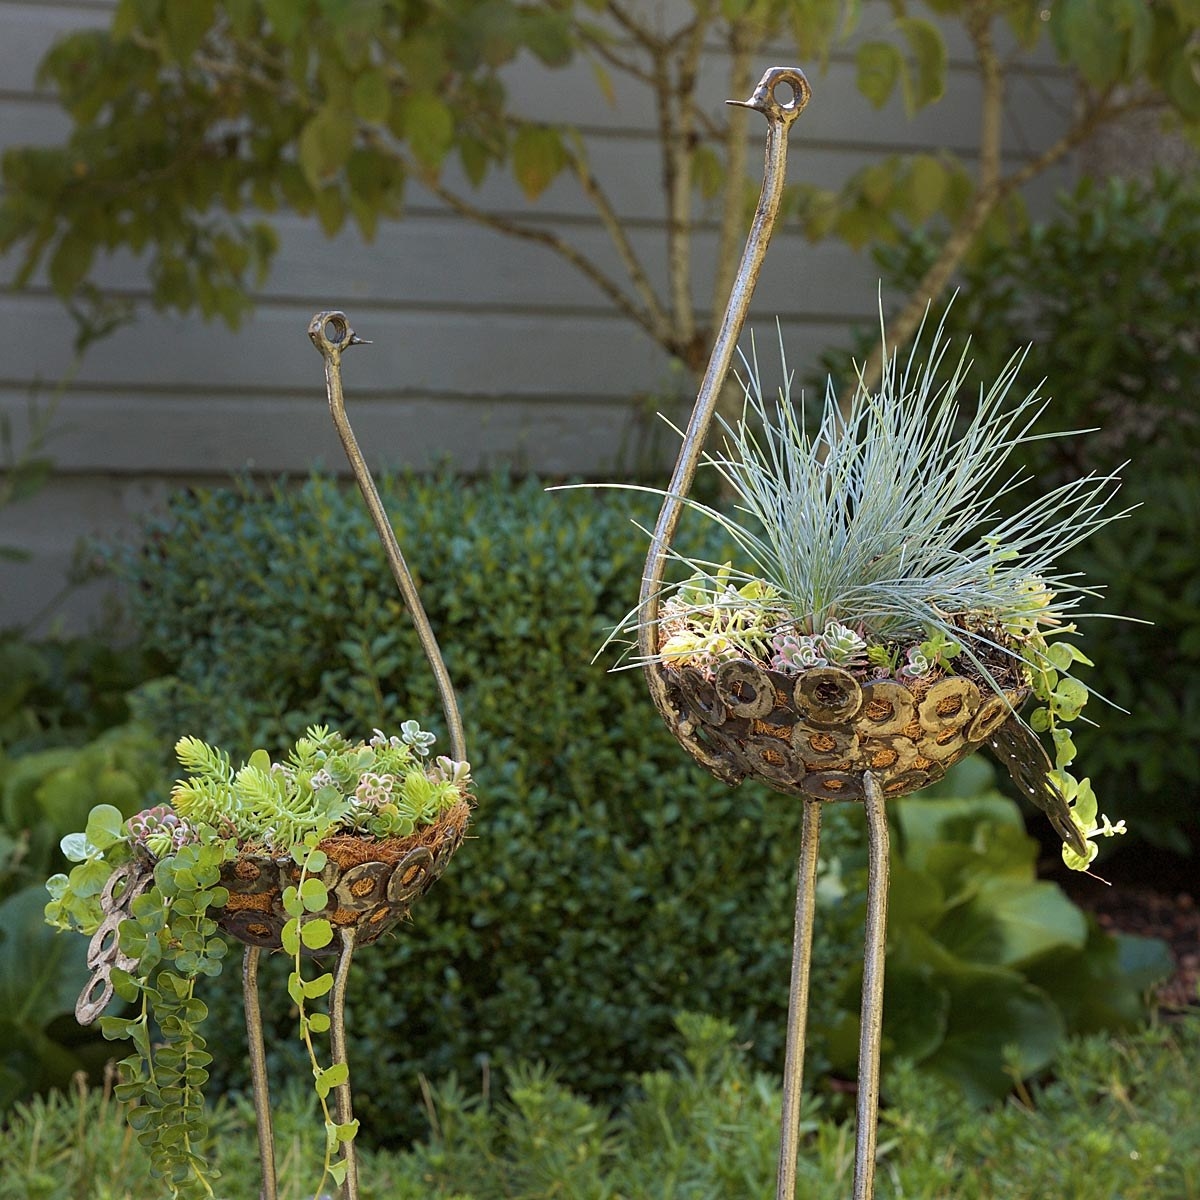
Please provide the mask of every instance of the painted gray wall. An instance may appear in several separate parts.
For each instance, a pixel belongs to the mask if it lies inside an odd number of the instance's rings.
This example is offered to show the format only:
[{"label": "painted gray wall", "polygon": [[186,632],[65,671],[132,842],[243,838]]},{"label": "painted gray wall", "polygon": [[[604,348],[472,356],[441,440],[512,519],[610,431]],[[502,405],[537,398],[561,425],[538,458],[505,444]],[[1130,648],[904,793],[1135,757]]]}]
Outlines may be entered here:
[{"label": "painted gray wall", "polygon": [[[32,620],[59,591],[79,536],[125,529],[175,487],[241,472],[303,472],[313,465],[343,466],[325,409],[321,365],[304,332],[313,311],[340,306],[373,346],[347,356],[345,374],[352,417],[373,463],[422,467],[445,456],[472,472],[505,462],[542,472],[605,475],[641,439],[631,395],[671,389],[673,376],[664,355],[610,307],[597,290],[549,251],[463,222],[414,185],[405,220],[384,226],[371,246],[349,231],[328,241],[313,221],[285,215],[279,222],[282,248],[253,314],[239,331],[152,311],[136,260],[121,254],[104,265],[103,283],[137,301],[138,321],[93,347],[59,397],[54,440],[55,480],[35,498],[0,514],[0,543],[32,551],[28,564],[0,563],[0,626]],[[978,113],[978,87],[961,46],[953,46],[948,99],[907,121],[898,103],[876,112],[855,91],[853,59],[835,56],[826,74],[811,72],[815,98],[792,132],[789,177],[835,184],[860,166],[897,150],[971,147]],[[595,168],[657,280],[663,275],[663,221],[649,92],[622,82],[616,105],[607,103],[585,65],[552,72],[528,61],[509,73],[512,100],[529,114],[558,114],[583,128]],[[754,303],[761,337],[774,344],[774,319],[782,320],[790,361],[802,365],[876,307],[876,279],[869,259],[834,243],[814,246],[784,229],[773,244]],[[34,82],[36,63],[58,35],[108,20],[110,3],[0,0],[0,146],[54,141],[67,129],[66,119]],[[72,324],[43,282],[19,294],[0,291],[0,324],[5,330],[0,403],[21,429],[32,390],[50,391],[70,368]],[[616,272],[620,269],[584,197],[567,181],[558,182],[531,208],[510,178],[496,176],[472,198],[489,210],[530,219],[566,234]],[[1007,118],[1012,142],[1032,154],[1055,138],[1072,97],[1070,83],[1048,63],[1020,76]],[[76,627],[98,611],[94,587],[73,594],[46,619]],[[724,101],[722,55],[714,50],[702,78],[703,93],[715,111]],[[708,229],[699,238],[698,300],[706,303],[716,236]],[[1070,180],[1075,164],[1068,164],[1034,186],[1035,208]],[[0,284],[12,279],[13,262],[0,258]]]}]

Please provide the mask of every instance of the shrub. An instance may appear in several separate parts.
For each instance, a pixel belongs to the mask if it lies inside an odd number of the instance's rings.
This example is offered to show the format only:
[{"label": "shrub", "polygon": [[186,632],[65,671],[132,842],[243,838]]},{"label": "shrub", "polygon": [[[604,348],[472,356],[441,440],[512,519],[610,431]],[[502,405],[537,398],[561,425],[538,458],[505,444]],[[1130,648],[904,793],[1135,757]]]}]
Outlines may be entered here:
[{"label": "shrub", "polygon": [[[1183,852],[1195,831],[1200,752],[1193,734],[1200,715],[1200,416],[1194,401],[1194,381],[1200,374],[1196,313],[1200,308],[1200,189],[1193,179],[1159,176],[1150,182],[1087,182],[1060,199],[1058,215],[1007,242],[983,245],[966,267],[946,326],[950,336],[970,336],[978,379],[990,379],[1020,341],[1033,343],[1022,374],[1030,385],[1045,377],[1053,401],[1048,414],[1056,429],[1100,428],[1091,438],[1050,440],[1021,448],[1020,457],[1042,490],[1095,469],[1110,472],[1129,459],[1121,500],[1141,507],[1127,520],[1108,525],[1066,559],[1064,566],[1108,582],[1105,596],[1090,607],[1097,611],[1128,614],[1150,624],[1112,622],[1088,684],[1127,712],[1100,712],[1098,728],[1077,730],[1079,757],[1096,775],[1115,817],[1128,816],[1135,832]],[[929,241],[916,237],[878,255],[886,286],[907,295],[934,253]],[[847,379],[847,354],[828,355],[823,366]],[[860,350],[876,336],[873,326],[863,331]]]},{"label": "shrub", "polygon": [[[638,672],[608,674],[589,657],[629,604],[644,561],[644,539],[628,523],[628,503],[580,493],[546,496],[536,482],[442,480],[410,479],[388,489],[389,505],[460,693],[478,799],[475,832],[397,940],[363,950],[352,974],[349,1003],[358,1106],[376,1137],[413,1128],[414,1075],[472,1074],[481,1058],[502,1064],[533,1057],[554,1063],[566,1083],[597,1098],[613,1098],[631,1074],[658,1066],[674,1012],[684,1004],[731,1020],[758,1064],[776,1070],[782,1058],[799,819],[797,802],[748,783],[732,791],[690,763],[658,719]],[[184,728],[244,758],[259,744],[275,752],[309,723],[329,721],[349,733],[393,725],[400,710],[435,717],[433,685],[358,498],[317,477],[258,496],[245,489],[176,496],[166,517],[115,559],[150,648],[174,673],[143,687],[133,706],[169,746]],[[909,973],[916,1005],[931,1003],[939,1014],[922,1051],[961,1083],[982,1072],[978,1093],[994,1094],[1005,1043],[1022,1045],[1026,1070],[1040,1070],[1066,1030],[1085,1027],[1062,1001],[1080,970],[1115,995],[1104,1024],[1127,1022],[1140,1008],[1104,938],[1087,948],[1082,914],[1032,882],[1033,844],[1018,830],[1012,804],[987,794],[960,804],[952,833],[937,827],[943,855],[970,861],[974,878],[909,870],[914,889],[936,889],[943,898],[924,926],[946,942],[938,964]],[[847,1014],[857,1013],[864,854],[857,806],[830,806],[822,846],[828,864],[815,955],[809,1074],[846,1061]],[[1008,876],[1019,895],[1038,898],[1022,916],[1040,930],[1043,942],[998,960],[986,957],[1007,926],[988,910],[983,891]],[[995,1005],[971,1055],[949,1066],[943,1038],[970,1025],[978,986],[991,986]],[[214,1043],[237,1045],[240,1020],[233,991],[214,1003]],[[298,1074],[308,1069],[290,1053],[290,1016],[273,1011],[275,1064]],[[1040,989],[1028,977],[1055,952],[1068,956],[1065,969]],[[993,826],[988,855],[969,850]]]},{"label": "shrub", "polygon": [[[686,1038],[669,1068],[642,1075],[621,1108],[612,1112],[573,1093],[544,1068],[515,1065],[501,1087],[482,1094],[446,1080],[428,1094],[432,1129],[410,1152],[363,1152],[360,1173],[363,1200],[614,1200],[755,1200],[773,1192],[780,1101],[775,1081],[754,1070],[724,1022],[690,1015],[679,1020]],[[910,1069],[900,1068],[886,1076],[876,1193],[880,1200],[1023,1200],[1052,1196],[1073,1200],[1196,1200],[1200,1195],[1200,1108],[1192,1077],[1200,1050],[1200,1020],[1191,1018],[1173,1029],[1153,1028],[1117,1041],[1094,1036],[1069,1045],[1056,1078],[989,1112],[968,1109]],[[166,1193],[149,1175],[146,1153],[127,1133],[121,1108],[105,1091],[74,1091],[21,1105],[0,1137],[0,1200],[157,1200]],[[800,1185],[809,1200],[832,1200],[847,1195],[853,1170],[853,1131],[806,1098],[799,1166]],[[219,1105],[208,1145],[221,1166],[220,1196],[257,1195],[258,1172],[249,1105]],[[275,1106],[281,1200],[313,1196],[312,1147],[303,1144],[314,1124],[293,1090]]]}]

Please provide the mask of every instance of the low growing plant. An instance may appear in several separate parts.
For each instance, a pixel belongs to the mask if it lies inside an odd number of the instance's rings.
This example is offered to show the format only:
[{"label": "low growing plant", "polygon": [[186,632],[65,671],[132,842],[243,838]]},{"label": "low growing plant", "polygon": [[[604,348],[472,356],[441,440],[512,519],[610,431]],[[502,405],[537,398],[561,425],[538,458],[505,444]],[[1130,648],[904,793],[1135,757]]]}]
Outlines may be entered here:
[{"label": "low growing plant", "polygon": [[[426,1129],[417,1144],[402,1151],[363,1151],[359,1183],[364,1200],[616,1200],[741,1200],[770,1194],[774,1180],[779,1102],[777,1079],[756,1070],[729,1024],[686,1014],[670,1040],[670,1062],[639,1076],[624,1103],[614,1109],[592,1103],[564,1086],[552,1069],[521,1065],[487,1080],[482,1090],[447,1079],[428,1086]],[[929,1086],[927,1076],[902,1065],[885,1074],[877,1194],[884,1200],[1024,1200],[1050,1196],[1076,1200],[1193,1200],[1200,1195],[1200,1105],[1193,1069],[1200,1048],[1200,1022],[1193,1016],[1173,1026],[1155,1026],[1124,1037],[1078,1037],[1066,1048],[1053,1077],[1033,1084],[1018,1098],[983,1110],[963,1105],[954,1092]],[[0,1134],[0,1200],[166,1200],[167,1190],[151,1174],[144,1150],[126,1135],[123,1107],[108,1090],[72,1090],[20,1105]],[[853,1130],[808,1096],[802,1110],[800,1176],[806,1200],[840,1200],[852,1184]],[[254,1196],[258,1169],[249,1105],[221,1101],[214,1112],[208,1149],[221,1165],[224,1196]],[[299,1200],[314,1193],[305,1140],[312,1107],[295,1091],[281,1096],[275,1120],[281,1146],[279,1200]]]},{"label": "low growing plant", "polygon": [[[130,1039],[135,1051],[123,1061],[117,1097],[132,1104],[129,1120],[172,1190],[179,1197],[212,1196],[210,1173],[200,1148],[206,1136],[204,1089],[212,1059],[201,1029],[209,1010],[196,992],[200,979],[220,975],[228,946],[219,933],[239,864],[269,862],[298,868],[281,897],[288,918],[281,931],[282,948],[292,961],[287,990],[299,1011],[299,1031],[312,1071],[326,1129],[324,1174],[341,1183],[346,1167],[333,1159],[340,1145],[354,1137],[358,1123],[337,1124],[326,1101],[330,1091],[349,1079],[345,1063],[322,1066],[314,1036],[330,1031],[330,1016],[308,1006],[331,990],[334,977],[325,970],[305,979],[302,955],[326,950],[335,937],[331,893],[322,879],[334,838],[406,839],[467,804],[469,765],[442,757],[426,763],[434,737],[407,720],[395,736],[376,731],[369,742],[353,743],[324,727],[312,727],[280,762],[258,749],[237,769],[226,752],[192,737],[180,738],[175,751],[187,774],[172,789],[171,802],[126,818],[110,804],[93,808],[85,831],[63,838],[62,852],[77,866],[48,880],[47,922],[94,937],[88,960],[104,962],[80,998],[81,1010],[104,1000],[106,977],[134,1014],[101,1018],[104,1037]],[[124,918],[111,930],[114,912]]]}]

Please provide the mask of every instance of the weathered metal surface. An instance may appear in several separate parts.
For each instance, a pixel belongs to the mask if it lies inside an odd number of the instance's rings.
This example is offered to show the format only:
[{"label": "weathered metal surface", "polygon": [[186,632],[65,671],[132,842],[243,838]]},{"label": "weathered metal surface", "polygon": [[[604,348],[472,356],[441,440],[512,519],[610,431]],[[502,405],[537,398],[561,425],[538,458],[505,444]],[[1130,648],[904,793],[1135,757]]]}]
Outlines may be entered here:
[{"label": "weathered metal surface", "polygon": [[[338,837],[320,843],[329,858],[319,877],[330,895],[325,907],[308,915],[329,920],[336,930],[355,929],[357,945],[371,944],[407,916],[412,904],[433,886],[464,838],[470,808],[465,801],[448,811],[438,823],[409,838],[378,839]],[[300,869],[291,858],[281,859],[245,853],[222,867],[221,884],[230,891],[227,904],[212,913],[221,929],[243,943],[269,949],[280,949],[282,930],[289,917],[282,904],[283,889],[298,884]]]},{"label": "weathered metal surface", "polygon": [[77,1000],[75,1012],[78,1023],[85,1026],[94,1022],[113,997],[111,971],[115,968],[130,971],[136,968],[137,960],[121,951],[119,945],[119,929],[122,922],[128,917],[134,900],[153,884],[153,865],[142,858],[136,858],[116,868],[109,877],[99,899],[104,918],[89,942],[86,960],[92,974]]},{"label": "weathered metal surface", "polygon": [[862,680],[837,667],[817,667],[793,675],[765,668],[747,659],[732,659],[713,669],[686,664],[656,662],[649,667],[660,683],[668,726],[686,750],[699,743],[706,753],[699,760],[727,783],[755,777],[778,791],[824,800],[861,800],[865,798],[864,775],[870,770],[885,797],[899,796],[928,786],[996,733],[1029,696],[1025,686],[1010,687],[1003,699],[991,692],[985,699],[975,681],[959,676],[908,683],[892,678]]}]

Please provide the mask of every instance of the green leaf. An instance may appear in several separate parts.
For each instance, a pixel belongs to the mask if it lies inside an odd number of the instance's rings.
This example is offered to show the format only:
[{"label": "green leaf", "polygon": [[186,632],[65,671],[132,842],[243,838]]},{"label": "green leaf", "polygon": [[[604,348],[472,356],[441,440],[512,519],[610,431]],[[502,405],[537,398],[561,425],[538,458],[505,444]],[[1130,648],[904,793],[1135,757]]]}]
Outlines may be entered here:
[{"label": "green leaf", "polygon": [[328,1032],[331,1024],[330,1018],[327,1014],[319,1012],[312,1012],[306,1017],[310,1031],[317,1034]]},{"label": "green leaf", "polygon": [[187,0],[186,3],[167,2],[164,11],[164,21],[167,43],[176,61],[185,65],[200,47],[215,18],[215,0]]},{"label": "green leaf", "polygon": [[324,870],[328,862],[328,857],[325,851],[317,848],[308,849],[302,860],[302,864],[308,872],[318,873]]},{"label": "green leaf", "polygon": [[305,947],[314,950],[319,950],[330,944],[333,938],[333,928],[330,922],[324,919],[316,919],[304,922],[300,927],[300,937]]},{"label": "green leaf", "polygon": [[512,166],[515,178],[527,199],[535,200],[545,191],[565,165],[566,155],[561,137],[557,131],[549,128],[526,125],[521,128],[514,139],[511,152]]},{"label": "green leaf", "polygon": [[915,224],[922,224],[941,210],[947,193],[948,185],[948,174],[946,168],[936,156],[928,154],[918,154],[911,159],[901,190],[901,204],[906,217]]},{"label": "green leaf", "polygon": [[75,832],[63,836],[59,843],[60,849],[64,856],[71,862],[82,863],[88,858],[91,850],[91,845],[85,833]]},{"label": "green leaf", "polygon": [[1056,713],[1066,719],[1072,719],[1067,714],[1077,715],[1080,710],[1086,705],[1088,698],[1087,687],[1073,678],[1065,678],[1060,680],[1053,694],[1053,703]]},{"label": "green leaf", "polygon": [[85,831],[86,838],[93,846],[102,851],[122,839],[124,819],[121,812],[114,806],[107,804],[101,804],[92,809],[89,815]]},{"label": "green leaf", "polygon": [[1167,66],[1164,76],[1164,86],[1171,103],[1189,121],[1200,121],[1200,52],[1194,45],[1182,44],[1172,48],[1167,61]]},{"label": "green leaf", "polygon": [[915,72],[906,72],[904,78],[906,107],[910,115],[942,97],[945,90],[947,54],[944,38],[938,26],[927,20],[914,17],[900,17],[896,23],[907,42],[915,65]]},{"label": "green leaf", "polygon": [[702,144],[696,147],[692,157],[692,182],[703,200],[712,200],[720,193],[725,177],[724,165],[719,155],[711,146]]},{"label": "green leaf", "polygon": [[51,285],[58,295],[65,298],[71,296],[86,277],[91,267],[96,249],[96,242],[93,236],[73,227],[64,234],[49,261],[48,272]]},{"label": "green leaf", "polygon": [[317,1072],[315,1079],[315,1087],[318,1094],[322,1099],[326,1098],[331,1090],[348,1082],[349,1078],[349,1069],[347,1063],[336,1063]]},{"label": "green leaf", "polygon": [[865,41],[859,46],[856,56],[858,89],[874,107],[879,108],[887,102],[904,67],[903,59],[897,47],[890,43],[881,41]]},{"label": "green leaf", "polygon": [[399,107],[402,112],[404,135],[413,154],[421,165],[435,169],[440,165],[454,141],[454,118],[450,109],[440,97],[427,92],[416,92],[404,98]]},{"label": "green leaf", "polygon": [[294,957],[300,950],[300,940],[299,923],[296,917],[286,922],[281,932],[281,945],[285,953]]},{"label": "green leaf", "polygon": [[294,886],[290,885],[284,888],[282,895],[282,904],[285,911],[292,917],[301,917],[305,910],[298,889]]},{"label": "green leaf", "polygon": [[548,5],[527,6],[522,13],[521,34],[526,47],[545,65],[551,67],[560,67],[569,63],[573,50],[570,22],[565,14]]},{"label": "green leaf", "polygon": [[1087,929],[1085,916],[1053,882],[1037,881],[1018,886],[1005,879],[986,881],[970,904],[949,915],[937,928],[936,937],[947,949],[964,960],[1003,967],[1018,967],[1058,949],[1081,949],[1086,941]]},{"label": "green leaf", "polygon": [[316,999],[327,994],[333,986],[334,978],[331,973],[325,973],[311,980],[302,982],[303,995],[308,999]]},{"label": "green leaf", "polygon": [[287,44],[294,43],[303,27],[306,6],[297,0],[262,0],[263,11],[280,40]]},{"label": "green leaf", "polygon": [[298,142],[298,158],[306,179],[315,190],[322,189],[345,165],[353,146],[352,127],[349,120],[341,110],[326,106],[310,119],[301,131]]},{"label": "green leaf", "polygon": [[270,755],[265,749],[260,748],[253,751],[248,760],[247,765],[265,774],[270,773],[272,766]]},{"label": "green leaf", "polygon": [[1120,31],[1110,18],[1111,14],[1105,11],[1092,0],[1058,0],[1050,9],[1051,30],[1061,50],[1087,82],[1099,88],[1116,82],[1123,75],[1124,47]]},{"label": "green leaf", "polygon": [[308,912],[315,912],[324,909],[329,901],[328,890],[321,880],[314,878],[307,878],[302,883],[299,892],[303,907]]},{"label": "green leaf", "polygon": [[73,1013],[78,992],[87,979],[87,940],[74,936],[59,936],[43,922],[45,894],[41,884],[33,884],[11,895],[0,903],[0,1015],[26,1029],[42,1029],[58,1016]]},{"label": "green leaf", "polygon": [[355,80],[351,95],[354,112],[362,121],[373,124],[386,124],[389,115],[391,103],[391,89],[387,74],[382,68],[373,68],[366,71]]}]

